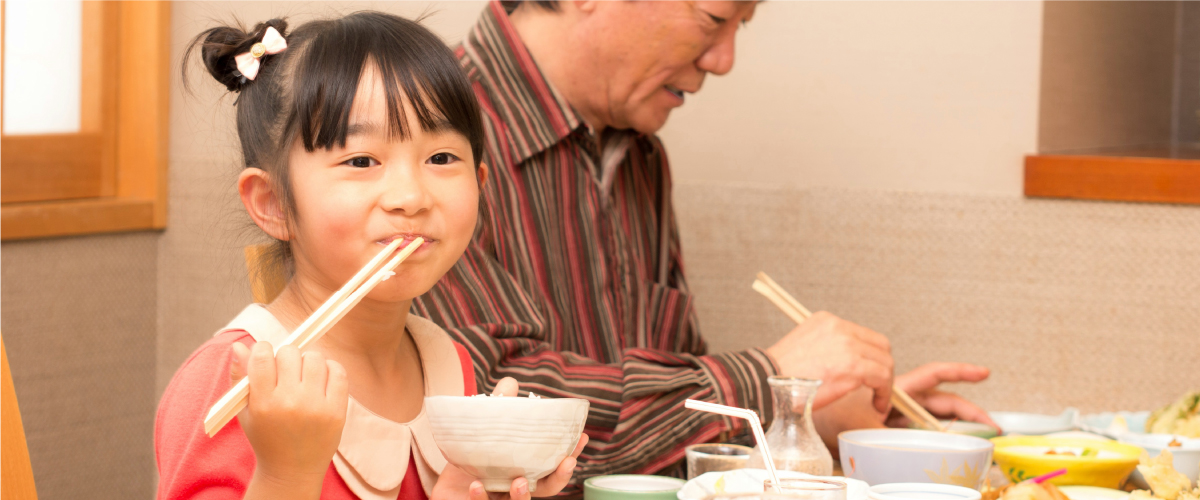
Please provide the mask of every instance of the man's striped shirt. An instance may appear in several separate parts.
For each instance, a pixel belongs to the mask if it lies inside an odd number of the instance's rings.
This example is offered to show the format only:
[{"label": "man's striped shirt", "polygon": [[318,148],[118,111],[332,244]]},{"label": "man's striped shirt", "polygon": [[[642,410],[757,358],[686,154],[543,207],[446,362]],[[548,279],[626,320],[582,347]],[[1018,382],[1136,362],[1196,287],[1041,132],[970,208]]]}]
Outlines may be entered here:
[{"label": "man's striped shirt", "polygon": [[708,355],[687,289],[676,223],[670,201],[670,173],[664,148],[657,137],[610,129],[598,138],[542,75],[498,2],[491,4],[456,52],[482,106],[487,144],[483,160],[491,169],[481,200],[481,220],[475,239],[459,263],[430,292],[414,301],[414,311],[439,323],[473,354],[480,390],[490,390],[502,376],[517,378],[523,390],[549,397],[577,397],[591,401],[586,431],[591,440],[579,461],[573,494],[583,479],[602,473],[657,473],[683,459],[685,445],[715,440],[722,432],[740,432],[745,422],[683,409],[685,398],[754,409],[769,420],[771,395],[765,379],[777,371],[762,349]]}]

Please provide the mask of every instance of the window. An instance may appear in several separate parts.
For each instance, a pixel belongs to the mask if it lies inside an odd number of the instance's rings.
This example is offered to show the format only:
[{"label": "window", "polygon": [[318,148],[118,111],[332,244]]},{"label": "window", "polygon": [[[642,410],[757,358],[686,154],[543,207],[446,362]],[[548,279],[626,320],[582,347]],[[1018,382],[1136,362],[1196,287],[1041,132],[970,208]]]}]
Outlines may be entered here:
[{"label": "window", "polygon": [[1044,5],[1043,43],[1039,131],[1039,154],[1028,156],[1025,163],[1025,192],[1026,196],[1200,204],[1200,2],[1079,1],[1046,1]]},{"label": "window", "polygon": [[166,221],[167,110],[169,91],[169,2],[145,2],[56,1],[52,2],[4,2],[0,26],[3,30],[3,102],[0,143],[0,238],[7,240],[164,228]]}]

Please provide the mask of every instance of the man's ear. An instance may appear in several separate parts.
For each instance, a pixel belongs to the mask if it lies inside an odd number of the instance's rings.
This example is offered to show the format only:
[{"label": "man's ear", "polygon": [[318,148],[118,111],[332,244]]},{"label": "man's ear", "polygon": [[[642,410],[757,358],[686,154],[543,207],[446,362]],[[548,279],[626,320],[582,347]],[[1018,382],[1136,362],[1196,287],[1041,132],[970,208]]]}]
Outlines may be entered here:
[{"label": "man's ear", "polygon": [[273,238],[287,242],[290,238],[285,211],[280,198],[272,183],[268,173],[258,168],[246,168],[240,173],[237,184],[240,198],[249,215],[256,225]]},{"label": "man's ear", "polygon": [[479,166],[476,170],[477,179],[479,187],[481,191],[486,186],[489,174],[488,166],[484,163],[481,162]]}]

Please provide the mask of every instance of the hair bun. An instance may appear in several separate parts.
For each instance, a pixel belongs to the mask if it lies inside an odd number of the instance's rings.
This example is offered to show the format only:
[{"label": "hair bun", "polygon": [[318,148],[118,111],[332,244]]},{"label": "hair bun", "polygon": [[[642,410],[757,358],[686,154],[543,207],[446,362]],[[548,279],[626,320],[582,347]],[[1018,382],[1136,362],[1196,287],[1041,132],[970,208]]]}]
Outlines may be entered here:
[{"label": "hair bun", "polygon": [[[202,61],[210,75],[230,91],[239,92],[247,86],[251,81],[241,74],[236,65],[235,57],[239,54],[249,51],[254,44],[260,42],[267,28],[272,26],[286,38],[287,23],[284,19],[276,18],[256,25],[252,31],[247,32],[238,27],[224,26],[209,29],[198,35],[189,48],[188,53],[199,41]],[[263,65],[272,55],[267,55],[262,57]]]}]

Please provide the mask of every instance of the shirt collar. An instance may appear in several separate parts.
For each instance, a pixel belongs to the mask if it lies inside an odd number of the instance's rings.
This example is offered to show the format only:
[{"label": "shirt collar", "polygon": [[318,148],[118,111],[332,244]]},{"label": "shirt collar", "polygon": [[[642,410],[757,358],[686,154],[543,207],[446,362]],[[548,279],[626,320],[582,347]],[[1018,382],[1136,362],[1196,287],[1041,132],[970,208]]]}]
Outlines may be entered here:
[{"label": "shirt collar", "polygon": [[492,0],[460,48],[466,59],[464,66],[469,78],[483,81],[483,91],[488,94],[488,99],[482,103],[484,113],[492,115],[505,125],[502,135],[507,137],[507,144],[511,149],[511,155],[518,164],[556,144],[585,123],[578,114],[546,79],[517,33],[502,5]]},{"label": "shirt collar", "polygon": [[[360,498],[366,500],[393,500],[397,498],[401,484],[408,470],[408,461],[413,458],[426,496],[431,496],[433,486],[447,462],[436,445],[424,408],[411,422],[399,423],[377,415],[351,397],[348,404],[346,420],[338,450],[333,459],[335,469],[350,489]],[[425,395],[464,395],[464,382],[457,350],[445,331],[429,320],[410,314],[405,325],[413,339],[420,357],[425,381]],[[280,345],[290,333],[274,316],[261,305],[253,304],[246,308],[217,334],[232,330],[246,331],[257,341],[268,341],[274,346]]]}]

